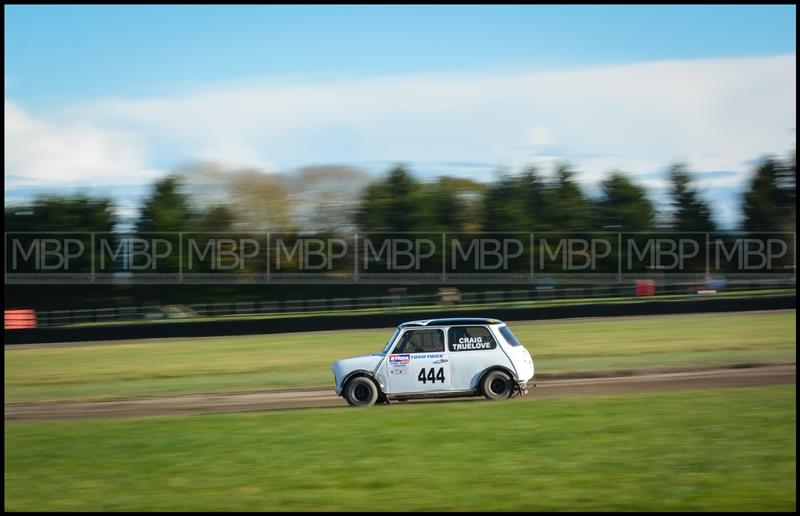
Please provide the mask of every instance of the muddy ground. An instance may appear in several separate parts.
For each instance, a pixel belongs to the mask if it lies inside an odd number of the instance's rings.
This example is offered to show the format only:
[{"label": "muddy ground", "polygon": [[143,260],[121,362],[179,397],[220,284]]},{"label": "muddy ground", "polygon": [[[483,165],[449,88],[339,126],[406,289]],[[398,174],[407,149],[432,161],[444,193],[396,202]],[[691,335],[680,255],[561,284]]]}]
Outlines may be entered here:
[{"label": "muddy ground", "polygon": [[[318,388],[248,392],[199,394],[88,402],[60,402],[5,404],[5,420],[38,420],[84,418],[133,417],[143,416],[257,411],[319,407],[347,407],[346,401],[335,395],[332,387],[325,389]],[[542,399],[567,396],[615,395],[659,391],[686,390],[712,388],[726,388],[796,383],[796,363],[779,365],[742,364],[726,367],[691,367],[608,371],[537,376],[533,381],[537,386],[530,389],[528,395],[511,401],[527,403]],[[476,402],[489,402],[480,397],[467,398],[451,398],[447,400],[419,400],[406,403],[439,403],[457,400]]]}]

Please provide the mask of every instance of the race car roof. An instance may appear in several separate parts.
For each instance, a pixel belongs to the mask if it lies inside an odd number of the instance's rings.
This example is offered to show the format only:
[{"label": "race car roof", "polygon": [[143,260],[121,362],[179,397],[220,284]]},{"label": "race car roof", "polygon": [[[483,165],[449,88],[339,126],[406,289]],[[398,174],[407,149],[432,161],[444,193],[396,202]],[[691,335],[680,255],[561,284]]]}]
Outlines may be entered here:
[{"label": "race car roof", "polygon": [[449,326],[460,325],[483,324],[502,324],[503,321],[491,318],[443,318],[439,319],[434,319],[410,321],[400,325],[404,327],[413,326]]}]

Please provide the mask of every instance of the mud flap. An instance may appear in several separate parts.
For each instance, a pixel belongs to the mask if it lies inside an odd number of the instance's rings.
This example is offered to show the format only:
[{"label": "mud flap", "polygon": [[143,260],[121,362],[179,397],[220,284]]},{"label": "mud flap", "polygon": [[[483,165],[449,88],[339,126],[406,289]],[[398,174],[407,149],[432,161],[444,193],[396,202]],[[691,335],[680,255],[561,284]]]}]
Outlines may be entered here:
[{"label": "mud flap", "polygon": [[532,384],[528,385],[526,381],[524,386],[515,380],[513,380],[514,386],[514,390],[511,397],[518,396],[524,396],[529,392],[529,388],[536,387],[536,384]]}]

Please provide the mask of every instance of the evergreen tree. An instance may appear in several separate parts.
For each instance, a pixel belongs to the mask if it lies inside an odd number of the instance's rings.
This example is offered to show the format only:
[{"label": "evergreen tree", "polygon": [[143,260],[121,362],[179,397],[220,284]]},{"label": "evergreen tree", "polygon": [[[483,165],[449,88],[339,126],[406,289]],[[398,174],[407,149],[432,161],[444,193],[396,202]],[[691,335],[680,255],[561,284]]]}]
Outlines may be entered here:
[{"label": "evergreen tree", "polygon": [[580,187],[574,179],[574,172],[566,165],[559,165],[556,170],[555,178],[549,188],[544,212],[541,218],[551,230],[558,230],[567,232],[590,231],[595,227],[594,218],[589,200],[585,197]]},{"label": "evergreen tree", "polygon": [[523,220],[534,218],[527,214],[524,195],[521,191],[520,178],[505,174],[489,186],[483,200],[484,230],[493,232],[512,231],[519,231]]},{"label": "evergreen tree", "polygon": [[672,230],[684,232],[713,232],[715,228],[709,207],[700,197],[698,193],[691,185],[691,177],[685,164],[675,164],[670,169],[669,174],[671,185],[670,193],[672,210],[670,226]]},{"label": "evergreen tree", "polygon": [[792,179],[795,173],[787,166],[772,158],[768,158],[759,166],[747,192],[745,193],[743,209],[744,215],[744,229],[749,232],[782,231],[786,226],[790,211],[794,205]]},{"label": "evergreen tree", "polygon": [[460,231],[464,220],[464,210],[460,204],[457,191],[442,178],[434,183],[421,185],[420,202],[420,218],[417,229],[424,231]]},{"label": "evergreen tree", "polygon": [[111,199],[100,197],[90,197],[84,194],[73,196],[63,196],[53,195],[40,197],[29,203],[8,205],[4,208],[4,216],[7,231],[66,232],[111,232],[116,222]]},{"label": "evergreen tree", "polygon": [[519,196],[522,210],[522,219],[518,221],[518,225],[515,229],[519,231],[542,231],[551,229],[548,224],[548,202],[547,187],[545,183],[539,175],[536,167],[529,167],[518,179],[519,186],[515,193]]},{"label": "evergreen tree", "polygon": [[188,196],[179,190],[180,180],[178,176],[172,175],[159,180],[155,183],[150,197],[144,202],[136,228],[138,233],[161,232],[178,232],[191,230],[191,222],[195,215],[191,209]]},{"label": "evergreen tree", "polygon": [[[69,272],[78,273],[87,273],[91,271],[93,255],[97,253],[100,239],[111,234],[117,221],[111,200],[107,198],[87,196],[85,193],[73,196],[48,195],[37,198],[30,203],[7,205],[3,211],[7,232],[26,232],[26,235],[10,234],[8,240],[9,249],[11,240],[18,238],[27,246],[33,238],[67,238],[80,241],[85,251],[81,256],[71,259],[69,263]],[[38,272],[32,269],[25,272]]]},{"label": "evergreen tree", "polygon": [[655,218],[655,208],[647,196],[646,190],[630,181],[626,176],[619,172],[615,172],[601,184],[602,193],[597,205],[600,227],[607,230],[629,232],[647,232],[653,230]]},{"label": "evergreen tree", "polygon": [[387,178],[368,185],[365,191],[360,208],[357,213],[356,220],[360,227],[368,231],[397,232],[406,232],[418,230],[421,220],[420,211],[420,185],[407,171],[404,166],[397,166],[391,170]]}]

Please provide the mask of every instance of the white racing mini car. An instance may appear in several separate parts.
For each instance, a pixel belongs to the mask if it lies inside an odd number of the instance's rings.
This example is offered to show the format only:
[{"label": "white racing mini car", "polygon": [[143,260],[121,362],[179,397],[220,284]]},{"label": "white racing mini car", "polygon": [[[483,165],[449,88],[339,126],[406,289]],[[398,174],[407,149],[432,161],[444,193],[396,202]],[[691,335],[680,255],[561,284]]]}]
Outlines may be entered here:
[{"label": "white racing mini car", "polygon": [[334,363],[332,368],[335,380],[335,392],[353,406],[370,406],[378,401],[388,403],[393,400],[405,400],[417,398],[461,397],[482,395],[491,400],[504,400],[515,394],[526,394],[528,381],[534,376],[533,358],[503,322],[495,319],[471,318],[450,318],[405,322],[398,327],[381,352],[340,360]]}]

